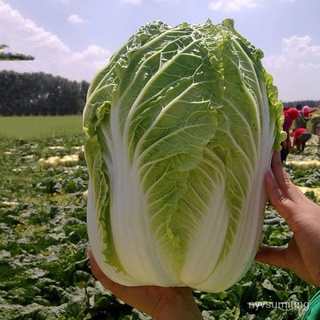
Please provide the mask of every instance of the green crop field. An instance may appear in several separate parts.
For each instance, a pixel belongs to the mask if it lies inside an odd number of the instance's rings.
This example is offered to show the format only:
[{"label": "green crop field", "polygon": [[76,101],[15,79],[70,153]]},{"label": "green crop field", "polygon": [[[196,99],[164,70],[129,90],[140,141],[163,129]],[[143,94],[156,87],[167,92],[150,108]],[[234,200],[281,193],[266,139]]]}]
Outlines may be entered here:
[{"label": "green crop field", "polygon": [[0,137],[19,139],[42,139],[46,138],[68,136],[82,134],[82,116],[28,116],[26,117],[0,117]]},{"label": "green crop field", "polygon": [[[88,187],[88,172],[81,153],[83,138],[81,130],[81,116],[76,117],[52,117],[0,118],[0,269],[0,319],[7,320],[61,320],[108,319],[114,320],[149,319],[149,317],[124,304],[103,288],[91,274],[87,253],[88,243],[86,224],[86,204],[82,194]],[[205,319],[263,319],[282,320],[298,319],[317,288],[307,284],[292,273],[286,270],[258,263],[254,263],[242,279],[230,289],[216,294],[194,291],[194,295]],[[292,235],[284,220],[268,205],[267,207],[262,240],[264,244],[279,246],[286,244]],[[320,168],[295,168],[287,165],[286,169],[296,184],[309,187],[308,196],[315,202],[320,200],[313,191],[320,188]],[[319,159],[320,153],[318,147],[308,147],[303,155],[294,156],[297,161],[313,158]],[[70,164],[62,161],[65,155],[74,155],[76,160]],[[45,163],[52,155],[62,160],[52,165]]]}]

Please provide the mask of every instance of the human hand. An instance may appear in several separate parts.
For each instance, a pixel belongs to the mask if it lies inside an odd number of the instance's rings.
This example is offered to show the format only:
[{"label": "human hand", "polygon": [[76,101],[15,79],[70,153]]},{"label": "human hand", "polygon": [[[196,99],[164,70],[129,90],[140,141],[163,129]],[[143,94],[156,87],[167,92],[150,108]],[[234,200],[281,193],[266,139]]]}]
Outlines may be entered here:
[{"label": "human hand", "polygon": [[120,299],[129,305],[149,315],[158,320],[174,320],[178,319],[193,320],[202,319],[201,313],[197,306],[193,297],[191,288],[187,287],[169,287],[145,286],[127,287],[114,282],[107,277],[106,277],[97,264],[91,251],[89,251],[89,255],[92,272],[105,288],[109,290]]},{"label": "human hand", "polygon": [[320,206],[308,199],[291,181],[282,167],[279,152],[277,152],[273,155],[272,164],[272,169],[266,173],[265,180],[265,185],[271,202],[274,207],[286,221],[294,235],[286,248],[261,247],[259,252],[256,256],[256,260],[268,264],[290,269],[305,281],[316,286],[320,286]]}]

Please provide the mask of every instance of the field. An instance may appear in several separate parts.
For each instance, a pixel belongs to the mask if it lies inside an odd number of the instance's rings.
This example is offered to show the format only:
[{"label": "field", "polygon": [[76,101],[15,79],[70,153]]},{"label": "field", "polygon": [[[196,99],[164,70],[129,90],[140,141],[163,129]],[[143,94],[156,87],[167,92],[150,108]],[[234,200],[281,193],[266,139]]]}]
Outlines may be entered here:
[{"label": "field", "polygon": [[[130,319],[151,319],[136,310],[124,304],[107,291],[103,289],[91,274],[87,256],[88,245],[86,227],[86,205],[82,193],[87,189],[88,179],[87,169],[81,153],[83,139],[81,131],[81,117],[72,117],[73,126],[70,119],[61,126],[63,116],[59,119],[34,117],[36,118],[0,118],[0,231],[0,319],[35,320]],[[241,281],[228,290],[218,294],[211,294],[195,291],[194,295],[202,311],[204,319],[288,319],[297,319],[317,289],[305,283],[292,273],[282,269],[254,263]],[[285,245],[291,237],[291,233],[284,221],[271,207],[267,205],[263,242],[270,245]],[[320,187],[320,169],[287,166],[287,170],[296,184],[311,188]],[[67,155],[75,155],[77,163],[60,163],[55,166],[47,166],[39,163],[39,158],[47,159],[51,156],[57,156],[61,159]],[[296,160],[315,158],[319,160],[319,148],[315,145],[306,149],[305,155],[291,157]],[[32,124],[47,121],[45,128],[32,128]],[[306,194],[314,201],[320,201],[312,190]],[[1,126],[8,120],[7,126]]]},{"label": "field", "polygon": [[0,117],[0,137],[7,137],[15,139],[22,139],[26,140],[31,139],[43,139],[48,138],[75,135],[73,134],[80,135],[82,131],[82,116],[41,116],[19,117]]}]

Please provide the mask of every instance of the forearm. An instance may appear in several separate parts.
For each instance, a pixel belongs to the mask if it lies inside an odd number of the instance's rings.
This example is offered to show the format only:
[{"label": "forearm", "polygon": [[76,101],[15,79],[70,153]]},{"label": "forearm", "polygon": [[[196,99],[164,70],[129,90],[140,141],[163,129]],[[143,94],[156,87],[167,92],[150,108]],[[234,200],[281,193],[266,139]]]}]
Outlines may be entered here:
[{"label": "forearm", "polygon": [[162,313],[159,317],[155,318],[155,320],[174,320],[178,319],[191,320],[203,320],[201,313],[198,307],[190,306],[186,305],[180,308],[174,307],[176,308],[169,309]]}]

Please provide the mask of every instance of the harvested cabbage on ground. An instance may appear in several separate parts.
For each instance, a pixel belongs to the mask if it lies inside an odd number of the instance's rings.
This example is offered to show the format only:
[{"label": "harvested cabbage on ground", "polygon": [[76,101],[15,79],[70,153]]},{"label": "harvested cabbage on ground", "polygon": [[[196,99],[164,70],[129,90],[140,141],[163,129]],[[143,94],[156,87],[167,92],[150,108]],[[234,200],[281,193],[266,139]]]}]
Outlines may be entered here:
[{"label": "harvested cabbage on ground", "polygon": [[211,21],[197,25],[185,23],[172,27],[160,21],[153,22],[140,28],[111,59],[107,66],[97,74],[90,86],[83,118],[85,137],[85,154],[89,172],[89,185],[87,219],[89,239],[94,256],[103,272],[116,282],[127,285],[187,286],[209,292],[218,292],[230,287],[242,277],[252,262],[259,245],[266,201],[263,179],[274,150],[279,150],[282,137],[282,104],[278,101],[276,88],[271,77],[262,66],[263,53],[235,31],[232,20],[226,20],[216,26]]}]

